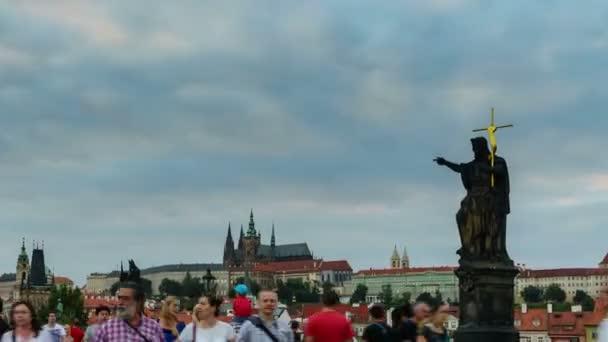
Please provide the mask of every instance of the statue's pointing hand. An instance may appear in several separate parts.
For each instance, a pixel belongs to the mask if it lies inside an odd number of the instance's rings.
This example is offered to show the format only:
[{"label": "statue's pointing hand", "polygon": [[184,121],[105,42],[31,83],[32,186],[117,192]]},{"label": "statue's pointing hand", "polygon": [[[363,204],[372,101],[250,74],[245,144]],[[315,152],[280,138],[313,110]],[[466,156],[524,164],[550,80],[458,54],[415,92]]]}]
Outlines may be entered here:
[{"label": "statue's pointing hand", "polygon": [[443,166],[441,165],[446,165],[446,160],[444,158],[440,157],[436,157],[436,158],[432,160],[437,163],[437,164]]}]

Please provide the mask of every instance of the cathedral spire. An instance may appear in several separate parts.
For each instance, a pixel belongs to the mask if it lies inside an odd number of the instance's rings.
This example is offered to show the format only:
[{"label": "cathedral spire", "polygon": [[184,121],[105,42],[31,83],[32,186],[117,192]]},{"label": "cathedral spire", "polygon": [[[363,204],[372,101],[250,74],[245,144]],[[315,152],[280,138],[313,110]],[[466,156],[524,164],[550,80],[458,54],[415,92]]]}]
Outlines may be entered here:
[{"label": "cathedral spire", "polygon": [[275,231],[274,221],[272,225],[271,242],[271,247],[273,247],[274,248],[276,244]]},{"label": "cathedral spire", "polygon": [[247,236],[250,237],[256,237],[256,232],[254,219],[253,210],[251,209],[249,225],[248,231],[247,232]]},{"label": "cathedral spire", "polygon": [[233,264],[235,260],[234,242],[232,237],[231,228],[231,223],[229,222],[227,235],[224,250],[223,262],[225,266],[228,266]]},{"label": "cathedral spire", "polygon": [[238,250],[242,250],[243,246],[243,242],[244,234],[243,226],[241,223],[240,238],[239,236],[238,246]]}]

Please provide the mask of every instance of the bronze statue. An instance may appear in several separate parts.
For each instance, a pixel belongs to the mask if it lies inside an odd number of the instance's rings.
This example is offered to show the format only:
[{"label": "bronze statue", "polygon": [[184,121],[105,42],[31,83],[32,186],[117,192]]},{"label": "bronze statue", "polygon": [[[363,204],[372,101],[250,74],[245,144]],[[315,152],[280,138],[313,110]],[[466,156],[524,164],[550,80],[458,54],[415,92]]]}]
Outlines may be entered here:
[{"label": "bronze statue", "polygon": [[470,162],[459,164],[448,161],[440,156],[433,160],[439,165],[444,165],[461,175],[462,182],[467,194],[461,203],[461,207],[456,216],[462,246],[458,253],[462,260],[475,261],[473,260],[505,261],[510,260],[506,250],[506,216],[510,213],[509,196],[509,179],[507,165],[504,159],[490,152],[487,141],[483,136],[471,139],[475,159]]}]

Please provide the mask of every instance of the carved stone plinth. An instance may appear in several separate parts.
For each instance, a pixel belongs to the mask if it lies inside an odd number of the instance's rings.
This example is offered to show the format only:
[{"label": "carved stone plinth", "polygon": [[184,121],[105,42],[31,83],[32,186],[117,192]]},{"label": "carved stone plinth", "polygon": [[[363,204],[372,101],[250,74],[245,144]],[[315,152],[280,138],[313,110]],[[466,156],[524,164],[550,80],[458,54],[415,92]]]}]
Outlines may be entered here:
[{"label": "carved stone plinth", "polygon": [[466,263],[461,261],[461,265],[455,272],[459,279],[460,289],[460,314],[459,327],[455,334],[455,342],[478,342],[482,341],[503,342],[519,342],[519,333],[515,328],[513,322],[514,288],[514,280],[519,270],[513,266],[512,262],[496,263],[478,261]]}]

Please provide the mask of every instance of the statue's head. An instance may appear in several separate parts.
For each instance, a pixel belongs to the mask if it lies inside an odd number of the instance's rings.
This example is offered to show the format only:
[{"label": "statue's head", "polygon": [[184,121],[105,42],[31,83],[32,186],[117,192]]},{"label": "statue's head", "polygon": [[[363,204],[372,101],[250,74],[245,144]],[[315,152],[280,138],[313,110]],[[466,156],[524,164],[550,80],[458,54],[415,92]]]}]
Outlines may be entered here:
[{"label": "statue's head", "polygon": [[490,153],[490,150],[489,150],[487,141],[485,137],[476,137],[471,139],[472,148],[474,153],[475,157],[476,160],[480,160],[487,159],[487,157]]}]

